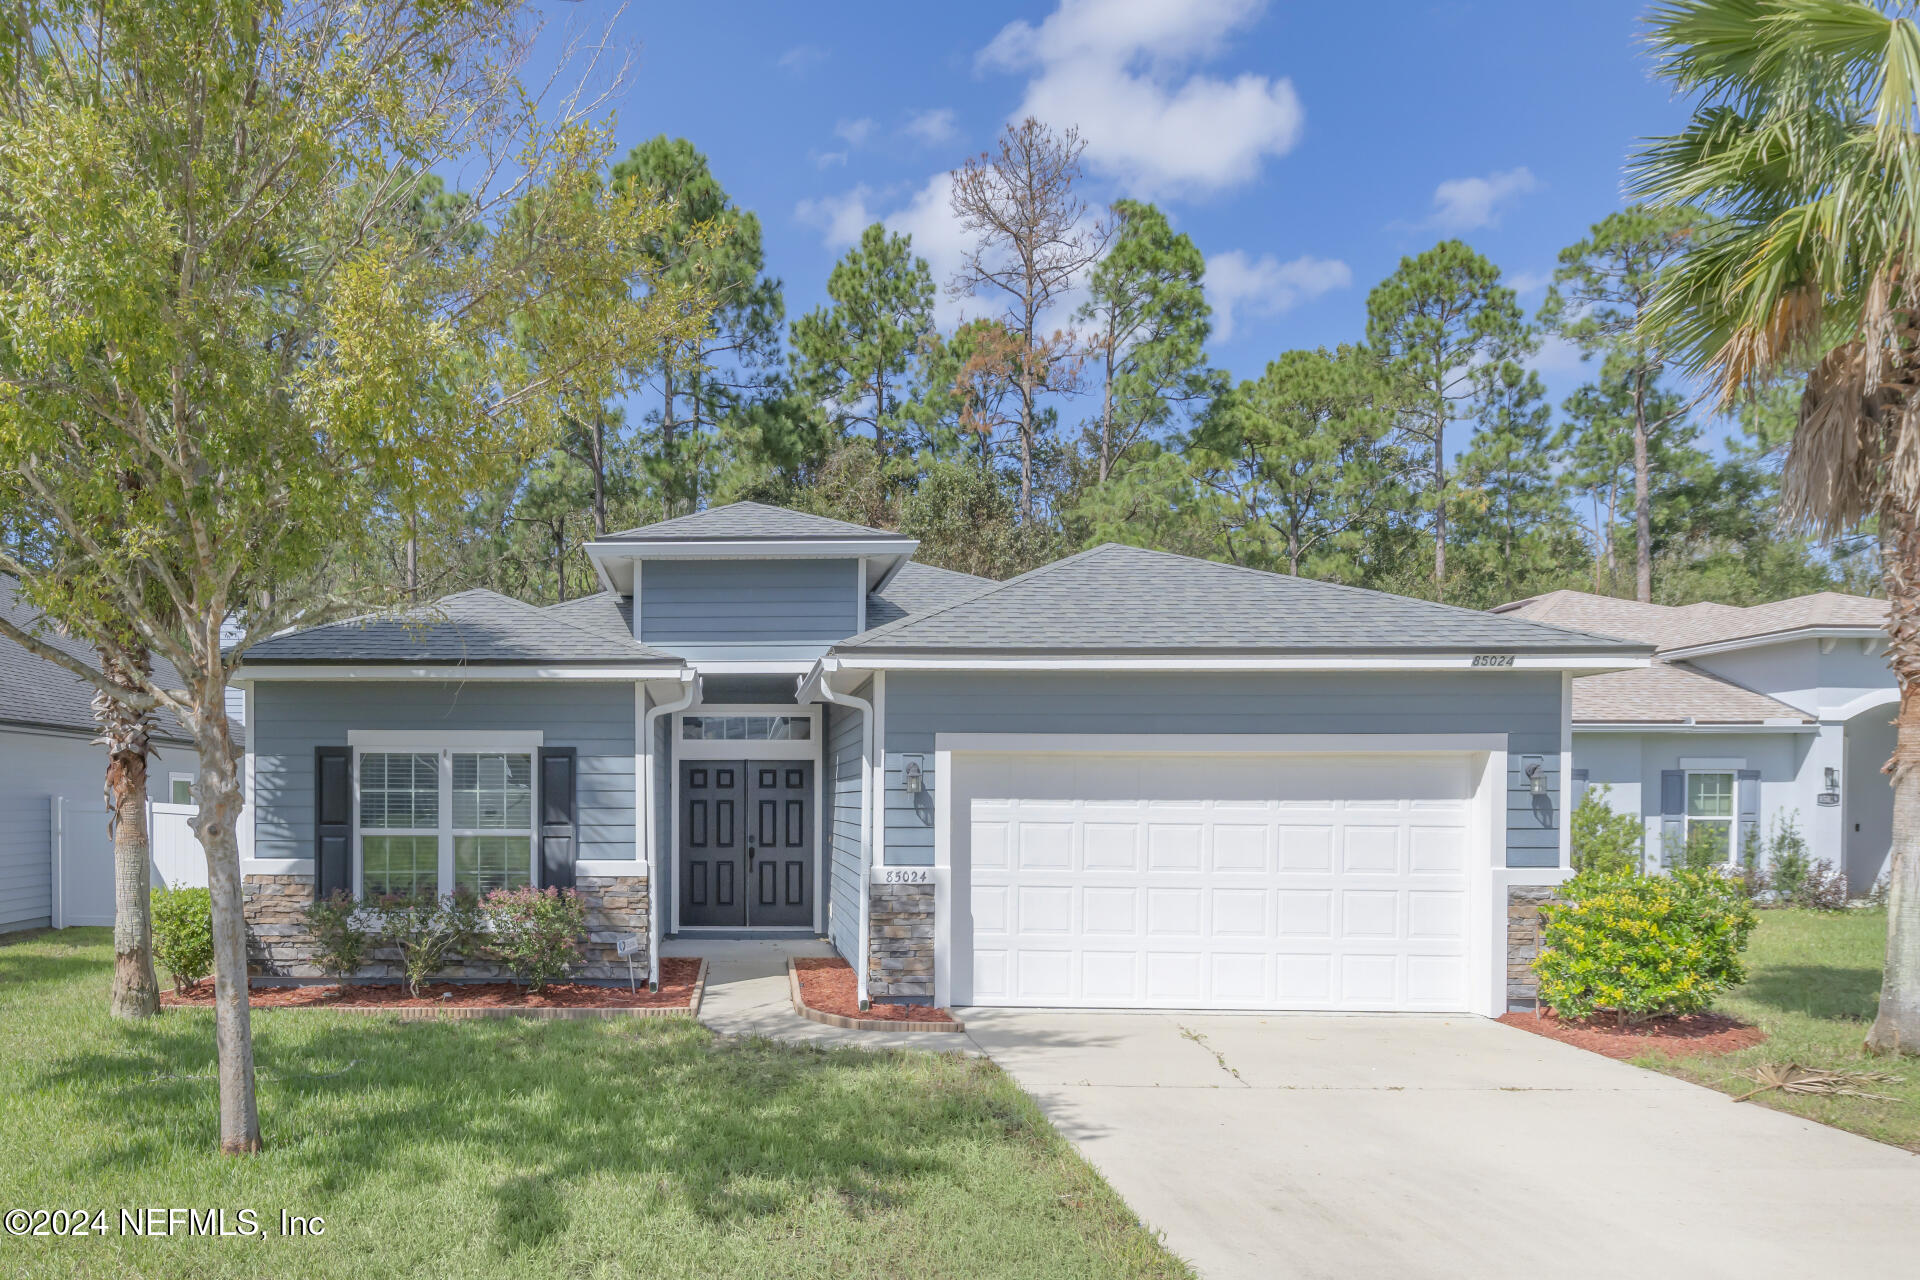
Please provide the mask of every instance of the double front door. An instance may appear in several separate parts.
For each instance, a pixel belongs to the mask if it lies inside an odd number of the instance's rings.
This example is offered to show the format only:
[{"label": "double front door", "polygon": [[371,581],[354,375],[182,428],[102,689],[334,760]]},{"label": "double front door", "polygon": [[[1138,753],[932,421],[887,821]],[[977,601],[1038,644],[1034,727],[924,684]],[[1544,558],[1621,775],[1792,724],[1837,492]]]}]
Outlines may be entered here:
[{"label": "double front door", "polygon": [[685,926],[811,926],[814,922],[814,867],[813,761],[681,761],[680,766],[680,925]]}]

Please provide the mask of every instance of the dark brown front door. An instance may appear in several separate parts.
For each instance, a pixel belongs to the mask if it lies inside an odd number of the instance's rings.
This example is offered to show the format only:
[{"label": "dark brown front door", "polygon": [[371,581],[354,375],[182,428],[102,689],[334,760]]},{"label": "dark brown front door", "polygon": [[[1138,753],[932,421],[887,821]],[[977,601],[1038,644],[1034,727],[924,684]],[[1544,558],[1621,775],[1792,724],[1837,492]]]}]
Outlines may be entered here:
[{"label": "dark brown front door", "polygon": [[680,867],[681,873],[681,924],[693,926],[740,926],[747,923],[746,848],[744,815],[747,765],[740,761],[690,761],[681,763]]},{"label": "dark brown front door", "polygon": [[814,921],[813,763],[809,761],[758,761],[749,763],[747,875],[749,887],[749,923],[756,925],[811,926]]}]

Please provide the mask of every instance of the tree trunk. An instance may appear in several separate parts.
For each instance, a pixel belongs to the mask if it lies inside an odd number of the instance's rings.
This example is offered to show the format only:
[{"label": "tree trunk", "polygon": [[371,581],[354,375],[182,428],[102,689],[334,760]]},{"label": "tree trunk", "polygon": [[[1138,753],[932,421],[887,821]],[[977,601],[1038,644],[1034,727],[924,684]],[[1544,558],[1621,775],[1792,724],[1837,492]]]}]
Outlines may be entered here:
[{"label": "tree trunk", "polygon": [[564,603],[568,598],[565,580],[565,522],[563,518],[554,526],[554,545],[556,558],[557,600]]},{"label": "tree trunk", "polygon": [[1114,365],[1114,341],[1110,333],[1106,346],[1106,361],[1101,422],[1099,469],[1099,481],[1103,486],[1111,476],[1113,461],[1113,433],[1112,412]]},{"label": "tree trunk", "polygon": [[[96,693],[91,706],[102,733],[96,741],[109,749],[105,781],[107,807],[113,815],[115,906],[114,939],[116,963],[110,999],[110,1015],[119,1018],[145,1018],[159,1013],[159,989],[153,961],[150,901],[151,886],[147,802],[149,716],[103,693]],[[104,649],[98,651],[101,672],[123,687],[137,688],[136,678]]]},{"label": "tree trunk", "polygon": [[1868,1052],[1920,1054],[1920,512],[1889,509],[1881,513],[1881,545],[1884,581],[1889,601],[1890,655],[1901,693],[1894,755],[1888,765],[1894,796],[1889,882],[1888,935],[1879,1012],[1864,1041]]},{"label": "tree trunk", "polygon": [[607,532],[605,469],[605,429],[603,412],[596,412],[593,427],[593,518],[596,537],[603,536]]},{"label": "tree trunk", "polygon": [[200,765],[197,815],[192,825],[207,857],[212,913],[221,1153],[248,1154],[260,1151],[262,1143],[255,1091],[255,1075],[251,1035],[244,898],[236,830],[245,801],[221,685],[197,697],[195,734]]},{"label": "tree trunk", "polygon": [[1648,435],[1645,410],[1645,383],[1642,377],[1636,379],[1634,401],[1634,448],[1636,547],[1636,599],[1643,603],[1651,603],[1651,552]]},{"label": "tree trunk", "polygon": [[1435,424],[1433,478],[1435,505],[1434,538],[1435,543],[1434,574],[1436,600],[1445,601],[1447,520],[1445,456],[1444,452],[1445,410]]}]

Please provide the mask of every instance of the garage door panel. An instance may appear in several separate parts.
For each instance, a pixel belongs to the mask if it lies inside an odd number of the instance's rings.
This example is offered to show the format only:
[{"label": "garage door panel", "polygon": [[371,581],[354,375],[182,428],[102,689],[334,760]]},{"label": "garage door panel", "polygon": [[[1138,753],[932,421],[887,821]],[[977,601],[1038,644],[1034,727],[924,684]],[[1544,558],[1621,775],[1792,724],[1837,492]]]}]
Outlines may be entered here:
[{"label": "garage door panel", "polygon": [[[1462,757],[1126,757],[1089,755],[1005,758],[985,773],[966,768],[966,796],[972,976],[955,998],[986,1004],[1454,1011],[1466,1007],[1470,776]],[[983,791],[983,780],[1003,779],[998,791]]]},{"label": "garage door panel", "polygon": [[1348,874],[1390,876],[1398,874],[1400,867],[1399,849],[1403,832],[1399,826],[1347,825],[1343,831],[1341,869]]}]

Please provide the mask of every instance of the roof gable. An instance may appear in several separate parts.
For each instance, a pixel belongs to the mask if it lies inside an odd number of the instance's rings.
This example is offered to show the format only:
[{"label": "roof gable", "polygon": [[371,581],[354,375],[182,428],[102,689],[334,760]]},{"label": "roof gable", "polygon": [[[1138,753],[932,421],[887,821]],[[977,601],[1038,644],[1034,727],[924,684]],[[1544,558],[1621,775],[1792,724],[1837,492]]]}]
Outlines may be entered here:
[{"label": "roof gable", "polygon": [[742,540],[837,540],[862,539],[905,540],[897,533],[752,501],[741,501],[627,530],[602,535],[597,542],[652,542]]},{"label": "roof gable", "polygon": [[1753,606],[1733,606],[1707,601],[1684,606],[1652,604],[1572,590],[1560,590],[1498,607],[1496,613],[1645,641],[1664,651],[1743,641],[1763,643],[1768,637],[1791,631],[1820,628],[1878,630],[1886,626],[1887,604],[1884,600],[1835,592],[1821,592]]},{"label": "roof gable", "polygon": [[1490,650],[1543,652],[1631,650],[1626,642],[1519,619],[1117,544],[1105,544],[932,609],[890,622],[835,646],[835,652],[902,650],[1080,653],[1138,652],[1293,653]]}]

